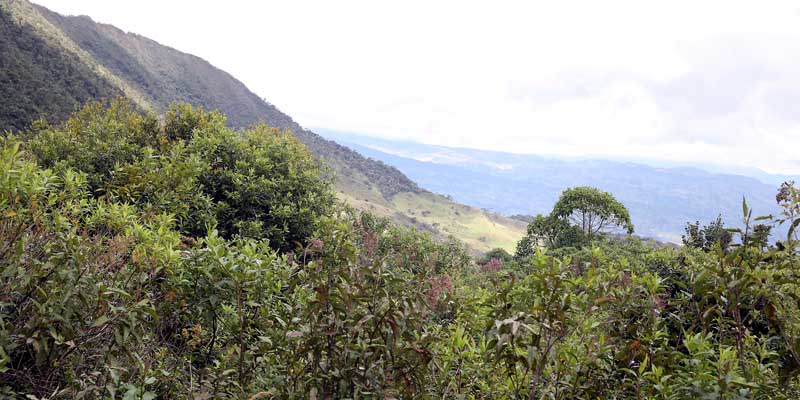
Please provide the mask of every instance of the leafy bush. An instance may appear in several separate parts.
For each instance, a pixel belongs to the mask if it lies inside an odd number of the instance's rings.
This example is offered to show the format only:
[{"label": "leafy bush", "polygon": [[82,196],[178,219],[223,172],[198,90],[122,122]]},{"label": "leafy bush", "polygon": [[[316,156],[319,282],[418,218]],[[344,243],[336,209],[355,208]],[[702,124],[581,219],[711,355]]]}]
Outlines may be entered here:
[{"label": "leafy bush", "polygon": [[728,251],[731,245],[733,238],[732,234],[724,228],[724,223],[721,217],[719,217],[707,225],[701,227],[699,221],[694,223],[688,223],[685,228],[685,233],[682,237],[682,242],[684,246],[693,247],[707,251],[711,251],[717,247],[721,247],[723,251]]},{"label": "leafy bush", "polygon": [[299,246],[312,234],[318,218],[328,213],[333,201],[329,182],[325,181],[307,150],[288,133],[260,125],[243,132],[232,131],[225,127],[225,118],[217,112],[208,113],[184,104],[174,104],[161,124],[155,115],[139,113],[131,103],[118,100],[106,107],[101,103],[91,103],[61,126],[36,125],[33,131],[21,135],[25,146],[40,165],[55,171],[75,170],[86,173],[89,191],[96,197],[135,205],[144,213],[170,213],[178,219],[179,228],[185,235],[202,236],[209,225],[215,224],[223,238],[238,236],[270,240],[273,247],[287,250]]},{"label": "leafy bush", "polygon": [[188,149],[207,163],[208,167],[204,169],[199,178],[203,192],[212,202],[221,236],[228,238],[238,235],[243,237],[262,238],[270,240],[274,247],[289,250],[299,245],[314,232],[317,218],[329,212],[333,201],[329,183],[322,180],[311,156],[288,132],[283,132],[261,125],[239,134],[225,129],[208,132],[198,131]]},{"label": "leafy bush", "polygon": [[[0,142],[0,373],[0,395],[13,398],[433,398],[513,398],[794,399],[800,397],[800,288],[797,280],[800,191],[786,183],[775,198],[785,211],[775,218],[754,218],[744,202],[742,228],[730,230],[730,246],[659,248],[630,237],[595,236],[580,247],[529,245],[526,256],[513,258],[497,250],[479,265],[459,242],[436,243],[429,236],[394,226],[382,219],[334,204],[326,183],[319,179],[307,153],[288,135],[262,126],[240,133],[225,129],[223,116],[177,105],[163,123],[122,103],[87,107],[61,128],[39,125],[31,132]],[[765,238],[776,224],[789,224],[788,235],[772,245]]]}]

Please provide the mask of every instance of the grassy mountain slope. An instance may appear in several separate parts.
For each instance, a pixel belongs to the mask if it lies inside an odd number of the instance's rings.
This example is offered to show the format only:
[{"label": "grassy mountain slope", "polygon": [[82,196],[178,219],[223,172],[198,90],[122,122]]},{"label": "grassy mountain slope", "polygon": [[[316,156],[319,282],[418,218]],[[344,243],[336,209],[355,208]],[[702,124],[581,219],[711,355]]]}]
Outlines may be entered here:
[{"label": "grassy mountain slope", "polygon": [[[290,117],[253,93],[242,82],[198,57],[175,50],[139,35],[124,32],[110,25],[97,23],[85,16],[64,16],[22,0],[0,0],[0,10],[15,21],[13,29],[4,29],[2,40],[18,47],[24,47],[10,31],[21,30],[31,37],[38,37],[60,55],[35,58],[31,63],[52,68],[83,68],[83,79],[64,79],[70,82],[96,81],[98,88],[71,101],[44,98],[38,99],[38,106],[0,119],[0,129],[19,129],[42,115],[51,115],[51,120],[60,120],[77,105],[89,99],[106,98],[122,94],[132,99],[144,109],[162,113],[173,101],[184,101],[210,109],[217,109],[227,115],[229,126],[240,128],[262,121],[270,125],[292,131],[318,159],[324,160],[336,176],[336,185],[339,196],[357,207],[390,217],[401,224],[429,231],[439,236],[452,234],[468,243],[476,250],[484,251],[497,246],[509,247],[512,242],[524,234],[524,226],[517,221],[489,215],[478,209],[470,208],[436,221],[420,215],[424,212],[433,214],[431,198],[454,209],[463,208],[444,197],[428,193],[394,167],[369,158],[303,128]],[[480,236],[464,226],[493,226],[492,230]],[[6,98],[23,97],[25,92],[9,86]],[[6,64],[17,53],[3,52],[1,57]],[[45,78],[39,78],[45,87],[52,84]]]}]

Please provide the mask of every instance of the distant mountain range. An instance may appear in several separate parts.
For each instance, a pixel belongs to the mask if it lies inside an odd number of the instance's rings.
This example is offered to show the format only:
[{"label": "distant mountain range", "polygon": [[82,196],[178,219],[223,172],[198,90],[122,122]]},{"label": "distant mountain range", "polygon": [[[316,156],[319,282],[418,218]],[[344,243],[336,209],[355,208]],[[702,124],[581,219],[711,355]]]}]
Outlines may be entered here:
[{"label": "distant mountain range", "polygon": [[567,159],[456,148],[374,138],[342,132],[317,130],[324,136],[351,147],[360,153],[396,167],[423,187],[432,191],[451,196],[456,201],[506,215],[548,213],[562,191],[569,187],[583,185],[593,186],[612,193],[628,207],[638,235],[679,243],[686,222],[693,221],[709,222],[721,213],[728,226],[740,226],[742,219],[741,202],[744,195],[755,216],[776,213],[775,195],[780,182],[791,177],[777,176],[761,173],[761,179],[742,175],[715,173],[692,167],[654,167],[638,163],[583,159]]},{"label": "distant mountain range", "polygon": [[290,117],[249,90],[242,82],[198,57],[178,51],[136,34],[124,32],[110,25],[97,23],[85,16],[63,16],[24,0],[0,0],[0,131],[26,129],[34,119],[43,118],[51,122],[61,122],[86,101],[126,96],[144,110],[162,113],[171,102],[180,101],[220,111],[227,115],[229,126],[240,128],[262,121],[272,126],[289,130],[332,170],[336,177],[336,188],[340,197],[359,208],[392,218],[398,223],[429,231],[439,237],[453,235],[480,252],[497,246],[511,249],[524,232],[524,223],[453,202],[423,189],[397,169],[380,161],[371,159],[303,128]]}]

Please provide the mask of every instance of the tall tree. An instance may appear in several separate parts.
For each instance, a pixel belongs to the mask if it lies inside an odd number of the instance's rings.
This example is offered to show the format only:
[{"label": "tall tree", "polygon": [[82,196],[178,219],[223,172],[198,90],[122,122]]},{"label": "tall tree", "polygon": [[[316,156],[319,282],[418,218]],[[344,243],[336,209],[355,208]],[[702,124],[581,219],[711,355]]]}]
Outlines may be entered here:
[{"label": "tall tree", "polygon": [[536,248],[542,246],[549,249],[554,249],[566,247],[581,247],[586,240],[586,237],[580,228],[572,225],[566,220],[555,217],[551,215],[544,216],[539,214],[528,224],[526,236],[518,242],[515,257],[520,258],[531,256],[535,253]]},{"label": "tall tree", "polygon": [[633,233],[634,229],[628,211],[623,204],[616,200],[611,194],[592,187],[585,186],[567,189],[562,194],[553,209],[551,216],[569,221],[580,228],[588,238],[615,228],[621,228],[629,234]]}]

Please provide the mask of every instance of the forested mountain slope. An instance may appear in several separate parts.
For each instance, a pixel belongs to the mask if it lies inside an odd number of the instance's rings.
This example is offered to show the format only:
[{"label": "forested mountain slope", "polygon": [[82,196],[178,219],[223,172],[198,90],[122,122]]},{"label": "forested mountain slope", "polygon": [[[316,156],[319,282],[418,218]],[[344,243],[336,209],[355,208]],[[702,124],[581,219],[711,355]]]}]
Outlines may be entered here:
[{"label": "forested mountain slope", "polygon": [[[391,217],[397,222],[429,231],[439,236],[454,235],[479,251],[498,246],[509,248],[524,232],[523,224],[454,203],[444,197],[428,193],[394,167],[369,158],[303,128],[290,117],[249,90],[242,82],[198,57],[178,51],[136,34],[124,32],[110,25],[97,23],[85,16],[63,16],[23,0],[0,0],[0,11],[5,21],[14,21],[2,28],[1,45],[12,50],[2,52],[2,65],[24,62],[29,65],[18,65],[0,72],[0,81],[25,82],[35,88],[27,89],[21,84],[3,86],[3,99],[25,98],[29,105],[21,102],[13,107],[4,107],[0,119],[0,129],[18,130],[45,114],[51,121],[60,120],[86,100],[109,98],[123,94],[144,109],[162,114],[172,102],[181,101],[220,111],[227,116],[230,127],[241,128],[262,121],[271,126],[289,130],[308,147],[318,159],[323,159],[335,175],[338,195],[357,207]],[[446,213],[437,213],[430,209],[434,204],[450,211]],[[492,228],[479,234],[476,226]],[[444,215],[448,217],[434,220],[430,215]],[[68,71],[59,76],[47,71]],[[53,94],[43,89],[53,87]]]},{"label": "forested mountain slope", "polygon": [[26,128],[32,119],[46,116],[50,118],[64,119],[78,106],[90,99],[123,95],[121,91],[80,61],[78,57],[49,42],[25,27],[15,23],[15,18],[4,8],[0,8],[0,80],[0,124],[7,129],[20,130]]}]

